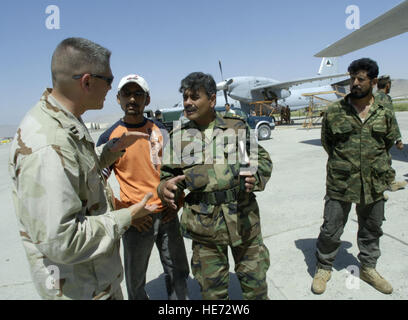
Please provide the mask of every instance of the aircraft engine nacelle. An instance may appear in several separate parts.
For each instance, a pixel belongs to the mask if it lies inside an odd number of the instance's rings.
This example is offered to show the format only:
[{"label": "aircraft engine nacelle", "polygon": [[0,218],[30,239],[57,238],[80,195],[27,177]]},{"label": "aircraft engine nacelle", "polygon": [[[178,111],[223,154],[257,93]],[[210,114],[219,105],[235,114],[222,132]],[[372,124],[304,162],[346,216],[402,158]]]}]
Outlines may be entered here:
[{"label": "aircraft engine nacelle", "polygon": [[279,90],[281,91],[276,92],[277,96],[279,100],[282,99],[288,98],[291,94],[290,90],[284,89]]},{"label": "aircraft engine nacelle", "polygon": [[275,100],[275,99],[279,100],[284,99],[290,96],[291,94],[291,92],[289,90],[285,89],[275,90],[269,89],[263,92],[266,100]]}]

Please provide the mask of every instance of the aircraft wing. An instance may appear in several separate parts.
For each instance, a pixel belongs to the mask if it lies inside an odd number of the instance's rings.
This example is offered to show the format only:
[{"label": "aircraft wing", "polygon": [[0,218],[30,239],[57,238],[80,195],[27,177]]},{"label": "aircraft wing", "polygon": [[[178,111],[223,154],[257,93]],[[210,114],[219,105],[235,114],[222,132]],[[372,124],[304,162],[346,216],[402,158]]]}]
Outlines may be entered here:
[{"label": "aircraft wing", "polygon": [[291,81],[285,82],[281,82],[274,84],[270,84],[257,86],[251,89],[251,91],[256,91],[261,89],[265,89],[267,88],[272,90],[288,89],[293,86],[302,84],[314,81],[323,80],[333,78],[345,77],[348,76],[348,73],[344,73],[346,74],[342,74],[323,76],[315,77],[306,79],[302,79]]},{"label": "aircraft wing", "polygon": [[335,57],[343,55],[370,45],[398,35],[408,31],[408,0],[405,1],[367,24],[331,45],[327,48],[315,54],[315,57]]}]

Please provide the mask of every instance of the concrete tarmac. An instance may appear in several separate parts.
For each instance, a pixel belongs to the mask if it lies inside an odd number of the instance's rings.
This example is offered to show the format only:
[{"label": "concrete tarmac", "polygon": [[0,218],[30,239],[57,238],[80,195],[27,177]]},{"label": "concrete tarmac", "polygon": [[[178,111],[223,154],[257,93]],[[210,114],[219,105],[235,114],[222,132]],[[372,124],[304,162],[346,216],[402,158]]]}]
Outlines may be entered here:
[{"label": "concrete tarmac", "polygon": [[[269,151],[274,165],[272,176],[264,192],[256,193],[260,209],[262,232],[265,243],[269,250],[271,263],[267,275],[269,298],[273,300],[364,300],[408,300],[408,233],[407,229],[408,215],[408,188],[394,192],[386,192],[390,198],[386,203],[386,220],[383,225],[384,234],[380,241],[381,255],[376,268],[394,287],[394,292],[390,295],[382,294],[358,278],[358,249],[356,239],[358,227],[354,204],[342,237],[342,244],[335,262],[331,279],[324,294],[316,295],[311,292],[311,285],[316,263],[315,248],[323,213],[327,156],[320,143],[320,125],[308,130],[298,124],[287,126],[279,126],[272,133],[272,139],[260,143]],[[0,299],[39,299],[30,276],[28,264],[19,234],[11,196],[11,190],[7,164],[10,144],[1,144],[0,149],[0,189],[2,216],[3,220],[0,227]],[[163,271],[157,251],[154,247],[151,257],[147,274],[146,290],[151,299],[167,299]],[[397,180],[408,180],[408,144],[401,152],[394,147],[391,152],[393,157],[392,165],[397,174]],[[234,262],[230,253],[230,286],[229,291],[231,299],[242,299],[241,289],[234,271]],[[404,142],[408,136],[408,112],[399,112],[397,116]],[[201,300],[199,286],[190,273],[188,284],[191,300]],[[113,174],[108,180],[118,197],[118,185]],[[191,240],[185,239],[188,258],[191,258]],[[127,298],[125,282],[122,281],[123,295]],[[96,132],[92,134],[96,142],[100,132]]]}]

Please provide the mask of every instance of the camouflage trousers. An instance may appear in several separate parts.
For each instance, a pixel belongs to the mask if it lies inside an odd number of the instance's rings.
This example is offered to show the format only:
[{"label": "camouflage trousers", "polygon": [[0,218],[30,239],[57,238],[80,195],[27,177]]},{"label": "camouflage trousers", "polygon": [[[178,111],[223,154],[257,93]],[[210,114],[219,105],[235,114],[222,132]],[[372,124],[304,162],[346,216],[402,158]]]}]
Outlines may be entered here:
[{"label": "camouflage trousers", "polygon": [[[206,300],[228,300],[229,271],[228,250],[228,245],[220,245],[204,243],[193,241],[192,245],[193,253],[191,263],[192,273],[199,284],[201,289],[202,298]],[[261,233],[258,236],[245,242],[239,246],[231,247],[232,254],[235,262],[235,271],[240,283],[244,299],[253,300],[268,300],[267,291],[266,273],[270,265],[269,256],[269,252],[263,242]]]},{"label": "camouflage trousers", "polygon": [[[340,238],[344,230],[351,207],[352,203],[337,200],[328,198],[325,203],[324,214],[324,222],[320,229],[320,233],[316,244],[317,248],[316,253],[318,267],[328,270],[332,269],[333,263],[338,252],[341,244]],[[363,266],[375,268],[377,260],[380,256],[379,239],[384,234],[381,227],[384,219],[384,200],[380,200],[367,205],[363,203],[355,205],[358,218],[357,244],[360,251],[358,258]]]}]

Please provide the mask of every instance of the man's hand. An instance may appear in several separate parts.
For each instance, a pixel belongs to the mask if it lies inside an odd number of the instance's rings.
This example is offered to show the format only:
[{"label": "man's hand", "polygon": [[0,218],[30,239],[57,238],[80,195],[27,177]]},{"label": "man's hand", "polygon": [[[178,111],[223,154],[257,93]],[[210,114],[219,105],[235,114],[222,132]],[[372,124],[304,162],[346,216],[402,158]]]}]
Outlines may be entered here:
[{"label": "man's hand", "polygon": [[252,192],[255,187],[256,179],[254,176],[247,176],[245,179],[245,191],[248,193]]},{"label": "man's hand", "polygon": [[147,201],[154,195],[150,192],[146,194],[142,201],[131,206],[129,207],[130,211],[131,209],[132,225],[137,222],[135,221],[146,216],[154,212],[157,208],[157,204],[150,205],[146,205]]},{"label": "man's hand", "polygon": [[145,133],[139,132],[126,132],[122,134],[122,135],[113,145],[110,149],[111,152],[117,152],[121,151],[125,149],[134,143],[137,139],[142,138],[149,138],[149,135]]},{"label": "man's hand", "polygon": [[180,175],[166,181],[162,186],[160,192],[162,195],[164,202],[165,205],[172,209],[177,210],[177,206],[175,202],[175,195],[174,193],[177,189],[177,183],[185,179],[185,175]]},{"label": "man's hand", "polygon": [[255,188],[256,178],[249,172],[241,172],[240,175],[240,179],[245,179],[244,181],[245,191],[248,193],[253,192],[251,191]]},{"label": "man's hand", "polygon": [[149,230],[152,226],[153,225],[152,221],[152,217],[149,215],[142,218],[137,219],[132,222],[132,226],[133,226],[140,232],[145,232]]},{"label": "man's hand", "polygon": [[399,150],[403,150],[404,146],[403,142],[400,140],[399,139],[396,143],[396,148]]},{"label": "man's hand", "polygon": [[178,209],[175,210],[171,208],[166,208],[166,211],[164,215],[161,220],[161,223],[165,224],[171,221],[175,218],[177,217],[177,215]]}]

